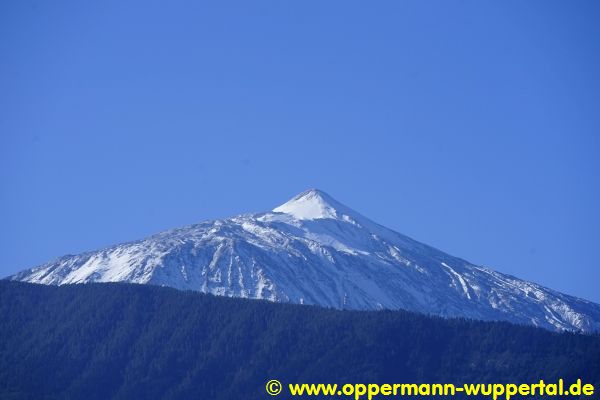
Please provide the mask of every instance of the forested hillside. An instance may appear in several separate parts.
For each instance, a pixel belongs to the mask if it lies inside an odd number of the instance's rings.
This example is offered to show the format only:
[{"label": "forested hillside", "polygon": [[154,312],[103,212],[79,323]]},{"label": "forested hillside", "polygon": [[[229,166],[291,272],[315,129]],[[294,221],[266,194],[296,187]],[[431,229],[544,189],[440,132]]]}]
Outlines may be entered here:
[{"label": "forested hillside", "polygon": [[270,378],[284,382],[331,383],[383,382],[408,383],[532,382],[582,378],[586,383],[600,384],[600,337],[567,333],[561,334],[507,323],[441,319],[400,311],[344,311],[213,296],[152,286],[124,284],[92,284],[55,287],[4,281],[0,284],[0,399],[265,399],[264,384]]}]

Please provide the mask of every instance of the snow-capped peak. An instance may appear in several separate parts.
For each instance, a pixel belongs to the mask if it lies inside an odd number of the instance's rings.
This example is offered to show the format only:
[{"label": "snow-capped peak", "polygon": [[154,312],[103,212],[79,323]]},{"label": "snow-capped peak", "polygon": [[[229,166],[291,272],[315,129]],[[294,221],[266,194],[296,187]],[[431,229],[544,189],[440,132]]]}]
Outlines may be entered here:
[{"label": "snow-capped peak", "polygon": [[592,332],[600,331],[600,305],[559,293],[550,289],[484,268],[444,253],[376,223],[340,203],[320,190],[313,189],[303,192],[271,212],[242,215],[215,221],[208,221],[163,232],[144,239],[74,256],[66,256],[10,277],[14,280],[45,284],[64,284],[120,281],[168,286],[185,290],[196,290],[217,295],[252,298],[347,309],[403,309],[434,315],[492,320],[505,320],[522,324],[530,324],[550,329]]},{"label": "snow-capped peak", "polygon": [[352,210],[337,201],[323,191],[316,189],[309,189],[292,198],[291,200],[273,209],[273,212],[280,213],[284,213],[290,215],[299,220],[329,219],[338,219],[345,215],[353,214]]}]

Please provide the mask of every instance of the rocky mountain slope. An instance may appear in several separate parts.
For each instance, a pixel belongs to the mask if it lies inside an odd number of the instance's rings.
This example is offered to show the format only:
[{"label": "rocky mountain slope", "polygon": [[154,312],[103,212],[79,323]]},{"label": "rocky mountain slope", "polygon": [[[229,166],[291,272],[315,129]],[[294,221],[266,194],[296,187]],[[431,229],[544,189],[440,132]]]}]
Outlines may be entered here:
[{"label": "rocky mountain slope", "polygon": [[69,255],[15,275],[8,279],[36,283],[56,285],[93,282],[127,282],[168,286],[180,289],[200,291],[217,295],[316,305],[344,309],[402,309],[450,317],[462,317],[486,320],[503,320],[557,330],[600,331],[600,305],[574,297],[476,265],[449,255],[375,223],[340,203],[322,191],[310,189],[269,212],[209,221],[163,232],[144,239],[78,255]]}]

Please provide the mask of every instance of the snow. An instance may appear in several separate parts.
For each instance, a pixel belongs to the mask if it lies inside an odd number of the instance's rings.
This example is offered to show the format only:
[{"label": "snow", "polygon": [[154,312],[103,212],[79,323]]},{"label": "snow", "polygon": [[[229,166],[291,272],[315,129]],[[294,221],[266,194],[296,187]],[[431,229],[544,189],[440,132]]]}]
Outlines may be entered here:
[{"label": "snow", "polygon": [[446,267],[450,274],[458,280],[460,284],[464,294],[468,299],[471,299],[470,292],[469,294],[468,286],[464,278],[457,272],[451,267],[444,262],[441,263],[442,266]]},{"label": "snow", "polygon": [[288,214],[299,220],[309,220],[329,218],[338,218],[335,206],[328,202],[328,196],[316,189],[312,189],[304,192],[282,205],[273,209],[273,212]]},{"label": "snow", "polygon": [[296,196],[271,212],[244,215],[177,228],[154,235],[146,239],[73,256],[67,256],[15,275],[9,279],[45,284],[59,284],[120,281],[168,286],[184,290],[194,290],[224,296],[243,297],[347,309],[403,309],[448,317],[463,317],[487,320],[504,320],[558,330],[600,331],[600,305],[560,293],[453,257],[377,224],[317,189],[311,189]]}]

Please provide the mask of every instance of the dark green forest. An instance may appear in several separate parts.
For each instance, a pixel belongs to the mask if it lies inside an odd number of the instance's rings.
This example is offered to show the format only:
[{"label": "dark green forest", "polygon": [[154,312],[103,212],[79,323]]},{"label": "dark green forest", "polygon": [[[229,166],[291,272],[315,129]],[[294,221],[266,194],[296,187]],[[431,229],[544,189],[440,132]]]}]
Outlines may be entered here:
[{"label": "dark green forest", "polygon": [[[264,385],[268,379],[278,379],[284,383],[468,383],[489,382],[524,383],[579,378],[600,387],[600,337],[569,333],[557,333],[507,323],[438,318],[400,311],[341,311],[312,307],[219,297],[152,286],[124,284],[92,284],[55,287],[0,281],[0,399],[212,399],[243,400],[275,398],[265,394]],[[284,393],[276,398],[287,398]]]}]

